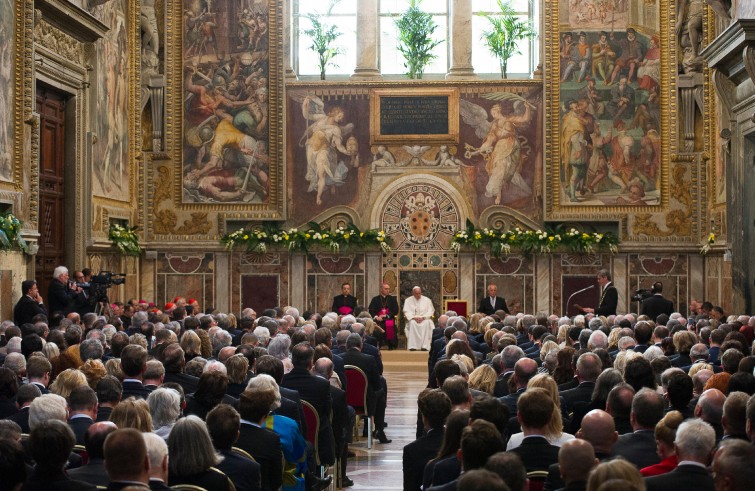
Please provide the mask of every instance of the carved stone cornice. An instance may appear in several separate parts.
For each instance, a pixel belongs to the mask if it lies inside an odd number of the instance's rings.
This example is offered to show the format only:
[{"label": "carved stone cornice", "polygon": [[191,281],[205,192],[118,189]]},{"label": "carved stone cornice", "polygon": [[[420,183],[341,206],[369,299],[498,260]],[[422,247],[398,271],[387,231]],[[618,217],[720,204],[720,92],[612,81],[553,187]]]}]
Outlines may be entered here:
[{"label": "carved stone cornice", "polygon": [[34,24],[34,39],[35,43],[44,47],[59,55],[69,61],[82,66],[82,60],[83,50],[82,43],[73,37],[60,30],[55,26],[47,22],[43,18]]},{"label": "carved stone cornice", "polygon": [[34,7],[41,12],[46,21],[67,34],[82,42],[93,42],[103,37],[109,30],[108,26],[99,21],[88,12],[67,1],[53,0],[34,0]]},{"label": "carved stone cornice", "polygon": [[735,84],[740,85],[749,77],[755,84],[755,59],[753,54],[755,46],[755,19],[738,19],[730,25],[706,47],[700,53],[706,60],[709,66],[718,70]]}]

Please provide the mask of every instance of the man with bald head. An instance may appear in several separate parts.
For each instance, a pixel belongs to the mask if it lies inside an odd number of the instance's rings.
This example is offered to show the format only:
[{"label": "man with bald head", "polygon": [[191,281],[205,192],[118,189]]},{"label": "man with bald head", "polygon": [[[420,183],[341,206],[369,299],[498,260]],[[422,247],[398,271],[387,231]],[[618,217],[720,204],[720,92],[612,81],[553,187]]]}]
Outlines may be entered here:
[{"label": "man with bald head", "polygon": [[516,392],[511,393],[499,399],[507,405],[511,415],[516,414],[517,410],[517,402],[520,396],[525,392],[529,380],[537,374],[537,363],[532,359],[525,357],[517,361],[514,367],[514,375],[512,375],[512,380],[516,388]]},{"label": "man with bald head", "polygon": [[590,472],[598,462],[593,448],[591,444],[585,440],[579,439],[575,439],[566,442],[562,445],[558,455],[558,465],[563,481],[565,485],[564,489],[570,491],[584,491],[586,488],[588,476]]},{"label": "man with bald head", "polygon": [[716,444],[720,441],[723,436],[722,420],[724,405],[726,401],[726,397],[719,389],[709,389],[704,391],[698,400],[694,413],[695,417],[700,419],[706,422],[714,429],[716,437]]},{"label": "man with bald head", "polygon": [[89,426],[84,436],[84,443],[88,456],[88,461],[86,465],[66,471],[72,479],[83,481],[98,486],[107,486],[109,482],[108,474],[105,468],[104,455],[104,443],[108,435],[117,430],[117,426],[108,420],[103,422],[97,422]]}]

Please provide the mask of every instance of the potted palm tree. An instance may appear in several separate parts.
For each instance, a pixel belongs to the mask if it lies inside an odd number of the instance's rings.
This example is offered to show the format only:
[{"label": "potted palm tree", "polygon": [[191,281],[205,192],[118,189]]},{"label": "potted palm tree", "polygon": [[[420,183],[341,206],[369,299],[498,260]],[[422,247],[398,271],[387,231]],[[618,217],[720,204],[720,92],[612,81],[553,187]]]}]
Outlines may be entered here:
[{"label": "potted palm tree", "polygon": [[443,40],[434,40],[432,37],[436,29],[437,25],[430,14],[421,10],[420,6],[421,0],[411,0],[408,8],[395,22],[399,36],[398,48],[406,60],[404,65],[408,70],[407,74],[410,79],[421,79],[425,68],[437,56],[432,53],[433,49],[440,44]]},{"label": "potted palm tree", "polygon": [[537,34],[531,22],[521,20],[516,11],[510,4],[500,0],[496,0],[501,13],[487,14],[480,14],[488,20],[491,28],[483,32],[482,39],[490,51],[499,61],[502,78],[507,79],[507,63],[515,54],[522,54],[518,46],[520,41],[535,37]]},{"label": "potted palm tree", "polygon": [[318,67],[320,71],[320,79],[325,80],[326,69],[330,66],[335,67],[339,66],[332,60],[337,56],[343,53],[343,48],[332,45],[342,34],[336,25],[331,25],[324,21],[323,17],[329,16],[335,6],[341,0],[331,0],[325,14],[315,13],[301,15],[309,20],[312,26],[310,29],[304,29],[303,33],[313,41],[310,49],[317,53],[319,58],[318,63]]}]

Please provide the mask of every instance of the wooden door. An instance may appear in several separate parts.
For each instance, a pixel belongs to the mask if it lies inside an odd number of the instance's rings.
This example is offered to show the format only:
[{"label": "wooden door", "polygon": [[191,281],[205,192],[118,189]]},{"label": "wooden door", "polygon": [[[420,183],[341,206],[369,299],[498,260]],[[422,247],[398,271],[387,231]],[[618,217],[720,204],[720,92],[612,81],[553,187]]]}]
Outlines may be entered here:
[{"label": "wooden door", "polygon": [[65,203],[64,187],[65,141],[65,99],[62,93],[43,87],[37,87],[36,110],[40,116],[39,197],[39,250],[36,256],[36,278],[41,293],[45,299],[54,268],[65,263],[65,237],[66,233],[64,207]]}]

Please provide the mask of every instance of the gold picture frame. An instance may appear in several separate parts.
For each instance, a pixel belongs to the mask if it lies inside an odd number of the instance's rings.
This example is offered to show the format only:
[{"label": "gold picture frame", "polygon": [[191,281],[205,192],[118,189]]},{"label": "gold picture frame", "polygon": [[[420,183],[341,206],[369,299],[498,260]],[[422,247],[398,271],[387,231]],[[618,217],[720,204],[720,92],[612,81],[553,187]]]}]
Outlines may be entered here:
[{"label": "gold picture frame", "polygon": [[[445,88],[403,88],[370,89],[370,136],[371,144],[404,144],[408,142],[416,142],[442,144],[459,144],[459,89],[455,87]],[[412,131],[417,125],[425,124],[425,131]],[[445,126],[446,131],[437,130]],[[437,117],[442,114],[446,117]]]}]

